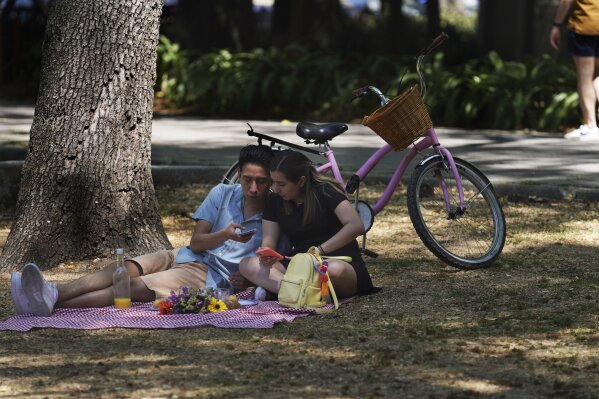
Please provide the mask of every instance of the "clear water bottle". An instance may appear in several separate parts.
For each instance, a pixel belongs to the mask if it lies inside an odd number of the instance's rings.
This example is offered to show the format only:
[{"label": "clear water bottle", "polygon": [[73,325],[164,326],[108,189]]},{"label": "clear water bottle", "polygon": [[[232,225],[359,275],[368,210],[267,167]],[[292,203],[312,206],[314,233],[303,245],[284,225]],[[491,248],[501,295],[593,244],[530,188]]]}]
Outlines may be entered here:
[{"label": "clear water bottle", "polygon": [[114,302],[115,308],[123,309],[132,307],[131,306],[130,276],[124,262],[124,252],[122,248],[118,248],[116,251],[117,262],[117,266],[113,276]]}]

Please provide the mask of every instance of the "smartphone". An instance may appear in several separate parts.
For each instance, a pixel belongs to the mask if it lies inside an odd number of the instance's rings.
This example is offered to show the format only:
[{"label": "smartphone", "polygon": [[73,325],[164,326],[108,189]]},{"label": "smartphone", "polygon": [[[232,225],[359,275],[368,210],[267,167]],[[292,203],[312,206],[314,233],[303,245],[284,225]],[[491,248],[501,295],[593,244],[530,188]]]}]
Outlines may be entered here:
[{"label": "smartphone", "polygon": [[269,248],[259,248],[255,251],[258,256],[265,257],[273,257],[277,259],[278,260],[283,260],[284,256],[273,250]]},{"label": "smartphone", "polygon": [[238,234],[243,237],[256,233],[257,230],[254,228],[255,229],[251,229],[241,230]]}]

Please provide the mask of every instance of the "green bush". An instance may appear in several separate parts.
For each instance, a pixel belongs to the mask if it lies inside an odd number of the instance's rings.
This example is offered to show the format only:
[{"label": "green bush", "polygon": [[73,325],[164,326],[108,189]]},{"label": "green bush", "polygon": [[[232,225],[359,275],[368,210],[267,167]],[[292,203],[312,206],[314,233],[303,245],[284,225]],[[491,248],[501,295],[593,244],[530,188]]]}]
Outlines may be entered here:
[{"label": "green bush", "polygon": [[[277,49],[259,49],[243,53],[232,53],[226,50],[205,54],[192,60],[175,44],[162,37],[159,48],[157,96],[165,99],[169,107],[191,109],[203,116],[262,119],[284,118],[322,121],[354,119],[372,111],[377,105],[377,98],[351,103],[351,91],[371,83],[392,96],[418,81],[412,57],[403,57],[344,55],[313,51],[304,47],[293,46]],[[560,63],[546,56],[528,60],[524,63],[503,61],[495,52],[480,60],[472,60],[459,66],[450,68],[444,67],[443,54],[439,53],[426,61],[423,68],[429,90],[425,99],[436,125],[476,128],[558,130],[578,124],[579,117],[574,68],[569,64]]]}]

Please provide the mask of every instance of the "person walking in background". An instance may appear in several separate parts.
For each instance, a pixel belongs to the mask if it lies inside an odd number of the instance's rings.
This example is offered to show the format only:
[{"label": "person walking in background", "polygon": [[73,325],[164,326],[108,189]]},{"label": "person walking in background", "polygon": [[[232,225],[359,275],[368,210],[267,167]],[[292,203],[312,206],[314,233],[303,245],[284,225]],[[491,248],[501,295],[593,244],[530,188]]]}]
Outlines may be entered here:
[{"label": "person walking in background", "polygon": [[577,83],[577,88],[583,119],[583,124],[565,135],[566,139],[585,141],[599,140],[599,130],[597,126],[596,110],[599,97],[599,79],[596,75],[599,65],[599,0],[560,0],[555,16],[550,34],[550,44],[555,49],[559,49],[561,39],[560,28],[568,18],[568,51],[572,56],[576,67]]}]

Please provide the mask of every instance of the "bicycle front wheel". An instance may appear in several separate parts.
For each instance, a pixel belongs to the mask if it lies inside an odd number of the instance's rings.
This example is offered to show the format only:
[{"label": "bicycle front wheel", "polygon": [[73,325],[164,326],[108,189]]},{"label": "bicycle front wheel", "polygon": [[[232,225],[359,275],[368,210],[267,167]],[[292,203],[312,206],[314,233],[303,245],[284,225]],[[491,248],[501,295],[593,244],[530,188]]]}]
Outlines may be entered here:
[{"label": "bicycle front wheel", "polygon": [[467,162],[458,158],[454,158],[463,189],[464,197],[464,208],[460,206],[458,190],[454,174],[440,156],[428,160],[416,168],[409,184],[407,204],[411,220],[419,236],[430,251],[445,263],[458,268],[469,270],[487,267],[499,256],[504,246],[506,234],[505,218],[499,201],[491,184],[484,174]]}]

